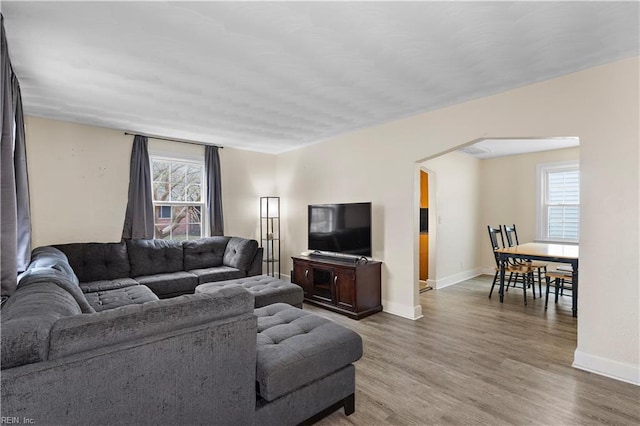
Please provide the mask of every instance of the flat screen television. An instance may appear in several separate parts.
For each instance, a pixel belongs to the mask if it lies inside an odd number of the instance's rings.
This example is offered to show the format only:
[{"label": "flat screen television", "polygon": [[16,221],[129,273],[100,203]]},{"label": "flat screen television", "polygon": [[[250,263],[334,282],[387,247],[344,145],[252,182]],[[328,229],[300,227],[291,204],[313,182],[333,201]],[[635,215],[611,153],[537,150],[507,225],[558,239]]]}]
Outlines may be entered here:
[{"label": "flat screen television", "polygon": [[361,203],[321,204],[308,205],[308,250],[337,253],[350,255],[371,257],[372,253],[371,234],[371,201]]}]

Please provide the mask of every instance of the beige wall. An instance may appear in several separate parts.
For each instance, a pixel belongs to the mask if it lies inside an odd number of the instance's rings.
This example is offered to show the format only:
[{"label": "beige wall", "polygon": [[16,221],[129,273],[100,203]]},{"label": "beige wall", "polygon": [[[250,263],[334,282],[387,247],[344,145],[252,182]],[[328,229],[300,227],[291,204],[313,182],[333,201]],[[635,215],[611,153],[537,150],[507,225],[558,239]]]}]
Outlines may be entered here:
[{"label": "beige wall", "polygon": [[[122,131],[31,117],[26,117],[28,165],[32,214],[32,246],[36,246],[58,243],[95,241],[99,242],[120,241],[128,193],[130,157],[133,137],[124,135]],[[220,153],[222,170],[225,234],[258,238],[258,227],[258,196],[275,193],[275,156],[247,151],[225,148]],[[201,146],[149,139],[149,152],[203,157],[205,149]]]},{"label": "beige wall", "polygon": [[578,161],[580,155],[579,148],[570,148],[482,160],[480,164],[481,176],[480,184],[481,200],[481,240],[482,266],[485,271],[492,271],[495,267],[495,261],[490,246],[486,226],[510,225],[515,223],[518,231],[518,236],[521,242],[535,241],[536,235],[536,190],[537,184],[536,169],[538,164],[575,160]]},{"label": "beige wall", "polygon": [[32,246],[82,241],[118,241],[121,237],[127,197],[129,174],[129,162],[132,143],[132,138],[118,131],[31,117],[26,117],[26,139],[32,220]]},{"label": "beige wall", "polygon": [[225,148],[221,153],[222,180],[223,184],[222,188],[224,212],[225,234],[239,236],[256,238],[259,242],[259,217],[260,213],[259,196],[277,195],[275,180],[275,155]]},{"label": "beige wall", "polygon": [[[336,137],[322,143],[279,155],[277,169],[279,195],[288,206],[283,260],[306,249],[306,204],[319,202],[372,201],[374,205],[373,256],[383,262],[383,303],[387,311],[409,317],[418,317],[420,312],[417,284],[417,239],[418,163],[465,143],[483,137],[521,137],[578,136],[581,142],[582,204],[580,285],[577,366],[626,379],[639,381],[640,352],[638,219],[639,215],[639,121],[638,58],[632,58],[511,91]],[[603,291],[603,286],[615,283],[615,291]]]},{"label": "beige wall", "polygon": [[429,284],[437,288],[442,288],[480,274],[480,242],[478,229],[481,212],[480,208],[481,192],[481,161],[470,156],[456,152],[452,152],[422,163],[422,168],[429,171],[430,187],[434,189],[430,191],[430,251],[433,255],[429,270]]}]

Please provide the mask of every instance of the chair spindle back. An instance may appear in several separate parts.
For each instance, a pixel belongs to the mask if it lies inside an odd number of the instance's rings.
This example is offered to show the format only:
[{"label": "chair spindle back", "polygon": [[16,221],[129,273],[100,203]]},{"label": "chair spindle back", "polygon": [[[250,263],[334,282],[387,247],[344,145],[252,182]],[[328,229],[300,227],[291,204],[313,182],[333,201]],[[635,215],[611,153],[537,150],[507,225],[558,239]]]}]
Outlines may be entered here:
[{"label": "chair spindle back", "polygon": [[[506,238],[508,246],[511,247],[518,245],[519,245],[519,243],[516,226],[514,223],[512,226],[502,225],[503,229],[503,233]],[[503,243],[504,245],[504,241],[503,239]]]},{"label": "chair spindle back", "polygon": [[495,251],[501,248],[499,243],[498,234],[504,245],[503,233],[500,227],[496,228],[490,227],[492,226],[487,226],[488,231],[491,243],[495,261],[497,266],[499,267],[499,260],[498,255]]}]

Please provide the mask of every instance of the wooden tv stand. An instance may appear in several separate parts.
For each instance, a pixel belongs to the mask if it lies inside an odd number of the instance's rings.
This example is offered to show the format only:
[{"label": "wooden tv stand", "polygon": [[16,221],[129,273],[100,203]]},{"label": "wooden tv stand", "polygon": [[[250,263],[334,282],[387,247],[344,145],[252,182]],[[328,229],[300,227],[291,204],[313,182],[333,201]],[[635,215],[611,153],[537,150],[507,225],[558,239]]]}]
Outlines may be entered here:
[{"label": "wooden tv stand", "polygon": [[304,292],[304,301],[339,313],[357,320],[382,310],[381,299],[381,262],[375,261],[370,261],[366,263],[356,263],[338,258],[333,259],[321,258],[310,256],[293,256],[293,269],[290,281],[301,286]]}]

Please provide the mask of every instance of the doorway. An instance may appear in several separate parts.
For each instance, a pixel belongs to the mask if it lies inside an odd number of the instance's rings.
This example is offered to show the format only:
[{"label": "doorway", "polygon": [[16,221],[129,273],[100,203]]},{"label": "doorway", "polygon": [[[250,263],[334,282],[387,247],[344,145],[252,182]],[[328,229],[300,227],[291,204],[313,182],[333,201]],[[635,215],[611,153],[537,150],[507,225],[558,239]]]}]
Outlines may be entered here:
[{"label": "doorway", "polygon": [[434,288],[428,284],[429,274],[429,174],[425,169],[420,169],[420,192],[419,215],[419,290],[421,294]]},{"label": "doorway", "polygon": [[[579,139],[575,137],[551,138],[499,138],[475,140],[459,146],[457,150],[450,150],[419,161],[417,166],[415,206],[419,209],[428,206],[428,256],[423,255],[422,233],[416,225],[416,261],[419,281],[425,279],[423,265],[425,257],[433,261],[427,263],[427,284],[437,289],[453,285],[482,274],[494,274],[495,262],[487,241],[486,224],[517,224],[522,241],[532,241],[536,239],[536,165],[546,163],[579,159]],[[504,192],[514,194],[507,203],[504,198]],[[422,191],[424,178],[422,173],[426,174],[427,191]]]}]

